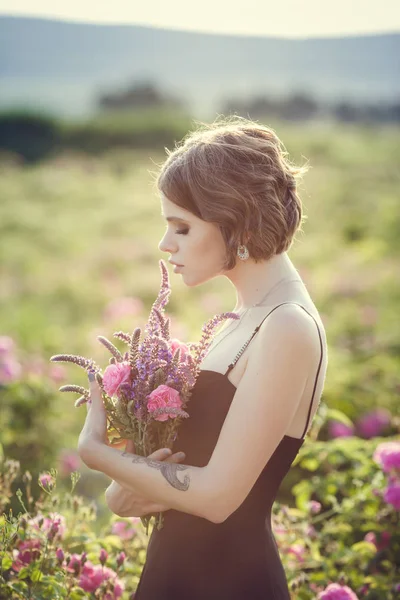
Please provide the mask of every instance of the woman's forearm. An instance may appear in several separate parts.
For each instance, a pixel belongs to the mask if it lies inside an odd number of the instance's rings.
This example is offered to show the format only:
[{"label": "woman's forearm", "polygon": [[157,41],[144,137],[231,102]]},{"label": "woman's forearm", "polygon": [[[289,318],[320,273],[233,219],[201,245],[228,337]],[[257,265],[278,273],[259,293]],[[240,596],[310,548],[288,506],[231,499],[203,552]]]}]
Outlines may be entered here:
[{"label": "woman's forearm", "polygon": [[208,485],[206,467],[200,467],[156,461],[107,446],[103,444],[90,443],[88,447],[82,449],[84,456],[84,462],[92,469],[101,471],[128,489],[165,506],[169,506],[173,509],[202,517],[214,522],[214,514],[212,493]]},{"label": "woman's forearm", "polygon": [[164,512],[170,509],[170,507],[163,505],[154,503],[153,501],[146,499],[126,489],[121,482],[113,480],[105,492],[106,503],[109,509],[115,514],[121,517],[141,517],[151,513],[160,512]]}]

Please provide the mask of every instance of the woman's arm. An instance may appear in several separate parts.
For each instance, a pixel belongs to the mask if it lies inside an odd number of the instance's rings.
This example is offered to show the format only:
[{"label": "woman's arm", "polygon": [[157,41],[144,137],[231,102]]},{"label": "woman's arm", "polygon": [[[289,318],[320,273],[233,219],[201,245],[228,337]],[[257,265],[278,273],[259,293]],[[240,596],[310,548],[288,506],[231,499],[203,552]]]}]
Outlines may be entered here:
[{"label": "woman's arm", "polygon": [[170,508],[198,516],[214,522],[214,492],[209,483],[207,467],[200,467],[182,464],[171,464],[167,462],[154,460],[112,448],[98,441],[89,439],[79,446],[79,452],[82,459],[89,468],[103,472],[112,479],[120,482],[126,488],[133,492],[138,493],[159,503],[165,503]]},{"label": "woman's arm", "polygon": [[[154,502],[139,494],[135,493],[123,486],[121,482],[114,480],[107,489],[105,493],[106,503],[111,511],[121,517],[141,517],[149,513],[164,512],[172,507],[159,503]],[[175,453],[166,459],[161,450],[158,450],[147,457],[152,459],[167,462],[177,463],[185,458],[184,453]],[[132,445],[129,449],[135,449]]]},{"label": "woman's arm", "polygon": [[164,512],[170,508],[163,505],[152,502],[133,493],[125,488],[114,480],[107,489],[105,493],[106,503],[111,512],[121,517],[141,517],[147,514],[157,512]]}]

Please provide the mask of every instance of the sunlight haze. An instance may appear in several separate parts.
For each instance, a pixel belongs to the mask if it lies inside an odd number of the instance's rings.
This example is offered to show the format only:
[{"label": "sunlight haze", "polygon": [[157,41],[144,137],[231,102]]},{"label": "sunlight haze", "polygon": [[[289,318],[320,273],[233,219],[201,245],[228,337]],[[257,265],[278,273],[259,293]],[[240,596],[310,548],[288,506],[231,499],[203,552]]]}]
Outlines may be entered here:
[{"label": "sunlight haze", "polygon": [[252,35],[288,37],[318,37],[394,32],[400,31],[400,0],[383,0],[376,2],[361,0],[337,0],[333,3],[319,0],[282,0],[277,3],[267,3],[263,0],[250,0],[244,4],[223,0],[205,0],[200,4],[193,4],[183,0],[149,0],[140,3],[123,0],[115,0],[111,3],[86,2],[71,0],[67,3],[56,3],[52,0],[0,0],[0,15],[42,17],[64,20],[88,22],[103,24],[128,24],[145,25],[164,28],[227,34]]}]

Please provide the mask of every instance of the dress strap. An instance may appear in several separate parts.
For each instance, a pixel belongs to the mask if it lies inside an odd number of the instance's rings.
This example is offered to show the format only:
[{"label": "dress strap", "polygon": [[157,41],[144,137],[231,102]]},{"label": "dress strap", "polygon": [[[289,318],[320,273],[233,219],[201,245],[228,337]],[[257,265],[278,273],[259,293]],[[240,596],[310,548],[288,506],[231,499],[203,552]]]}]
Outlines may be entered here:
[{"label": "dress strap", "polygon": [[265,319],[280,306],[287,304],[295,304],[299,306],[306,312],[311,316],[316,324],[319,336],[320,341],[321,355],[318,367],[316,376],[311,400],[308,413],[306,424],[301,438],[303,438],[307,431],[314,399],[315,392],[322,363],[323,357],[323,346],[322,339],[319,327],[315,317],[300,304],[295,302],[285,302],[276,306],[265,316],[261,322],[255,329],[249,340],[247,340],[243,346],[239,351],[233,361],[228,366],[225,376],[232,370],[238,360],[252,340],[257,333]]}]

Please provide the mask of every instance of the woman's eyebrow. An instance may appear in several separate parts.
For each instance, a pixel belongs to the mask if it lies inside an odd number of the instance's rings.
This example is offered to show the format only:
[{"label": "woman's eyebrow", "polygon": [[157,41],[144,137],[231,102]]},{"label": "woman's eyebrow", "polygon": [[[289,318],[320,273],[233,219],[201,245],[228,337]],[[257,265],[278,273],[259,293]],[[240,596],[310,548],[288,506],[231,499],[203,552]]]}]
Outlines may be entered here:
[{"label": "woman's eyebrow", "polygon": [[181,222],[188,223],[188,222],[181,218],[173,216],[168,217],[164,217],[166,216],[162,214],[162,217],[166,218],[166,221],[171,222]]}]

